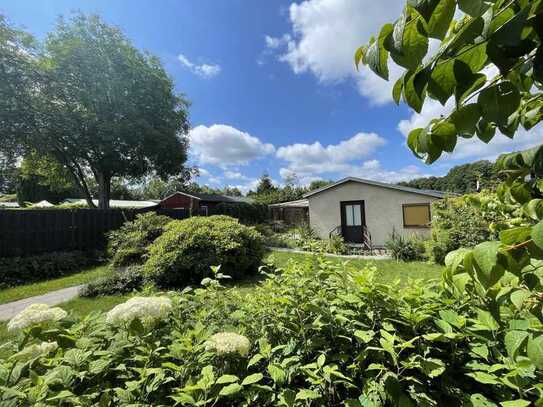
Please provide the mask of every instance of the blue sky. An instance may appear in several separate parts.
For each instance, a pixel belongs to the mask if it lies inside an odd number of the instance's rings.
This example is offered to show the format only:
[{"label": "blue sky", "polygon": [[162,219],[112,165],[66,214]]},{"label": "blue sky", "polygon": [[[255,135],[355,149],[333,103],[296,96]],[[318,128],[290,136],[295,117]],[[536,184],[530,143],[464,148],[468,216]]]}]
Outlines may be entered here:
[{"label": "blue sky", "polygon": [[[134,45],[158,56],[175,81],[177,90],[184,93],[191,102],[190,117],[192,127],[190,163],[201,168],[200,183],[216,187],[230,185],[246,190],[252,187],[263,172],[268,172],[277,183],[282,183],[286,175],[295,174],[301,185],[318,178],[335,179],[350,175],[390,182],[405,180],[428,174],[442,175],[453,165],[483,158],[492,158],[502,152],[531,146],[541,139],[541,129],[519,135],[514,141],[499,135],[485,148],[474,139],[462,142],[453,156],[445,157],[431,167],[419,162],[405,147],[405,136],[411,128],[423,126],[434,116],[448,113],[453,106],[442,106],[432,100],[418,116],[405,107],[392,104],[390,96],[391,84],[383,81],[365,70],[356,73],[352,60],[355,49],[379,29],[380,25],[397,17],[404,1],[334,0],[279,1],[221,0],[106,0],[102,1],[50,0],[0,0],[0,10],[13,24],[26,29],[41,38],[53,28],[58,14],[69,15],[74,9],[99,14],[108,22],[121,28]],[[401,71],[392,65],[391,76],[396,78]]]}]

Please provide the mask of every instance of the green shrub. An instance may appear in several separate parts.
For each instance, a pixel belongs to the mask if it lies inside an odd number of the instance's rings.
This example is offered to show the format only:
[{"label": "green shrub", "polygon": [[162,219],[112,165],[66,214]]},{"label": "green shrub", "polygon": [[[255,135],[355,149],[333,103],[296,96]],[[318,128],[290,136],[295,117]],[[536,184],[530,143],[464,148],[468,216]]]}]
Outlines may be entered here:
[{"label": "green shrub", "polygon": [[0,288],[6,288],[60,277],[82,271],[83,269],[100,263],[103,259],[102,253],[97,252],[72,251],[68,252],[54,252],[26,257],[20,257],[0,258]]},{"label": "green shrub", "polygon": [[428,246],[429,254],[436,263],[443,264],[446,254],[461,247],[469,248],[485,241],[497,239],[501,224],[507,220],[518,216],[519,205],[507,205],[500,203],[495,194],[488,192],[483,192],[478,194],[465,195],[461,197],[449,198],[436,201],[432,204],[432,236]]},{"label": "green shrub", "polygon": [[93,297],[109,295],[117,295],[129,293],[141,289],[145,283],[145,280],[140,266],[132,266],[125,268],[111,268],[111,273],[106,276],[89,283],[79,292],[80,296],[85,297]]},{"label": "green shrub", "polygon": [[541,396],[539,389],[543,372],[540,347],[542,334],[541,312],[531,311],[530,298],[518,307],[509,306],[498,323],[491,314],[476,307],[469,295],[453,296],[436,283],[419,281],[401,288],[395,284],[384,285],[374,282],[374,269],[355,270],[347,264],[337,267],[320,258],[312,262],[288,264],[282,273],[270,273],[268,279],[252,291],[242,293],[210,284],[209,288],[192,290],[171,297],[173,310],[167,315],[157,311],[158,319],[128,320],[125,324],[114,321],[141,312],[138,308],[126,310],[126,316],[113,309],[109,324],[101,314],[49,324],[46,329],[28,327],[11,343],[4,346],[5,358],[0,357],[1,384],[0,405],[37,405],[53,403],[55,396],[74,405],[145,405],[260,406],[284,405],[297,406],[497,406],[506,401],[526,400],[513,405],[534,405]]},{"label": "green shrub", "polygon": [[195,217],[184,220],[171,222],[166,228],[164,233],[151,245],[149,252],[149,258],[144,266],[145,274],[161,286],[181,286],[191,283],[198,283],[211,273],[210,267],[220,265],[223,273],[237,279],[256,272],[260,264],[264,252],[261,235],[254,228],[240,224],[238,220],[222,215],[206,217]]},{"label": "green shrub", "polygon": [[218,215],[224,215],[236,218],[243,223],[254,224],[261,223],[267,220],[268,216],[268,209],[267,205],[250,203],[246,202],[228,203],[222,203],[218,204],[213,210],[213,214]]},{"label": "green shrub", "polygon": [[404,237],[396,233],[392,233],[389,240],[385,244],[385,246],[395,260],[402,261],[421,261],[426,259],[425,254],[426,248],[423,240],[416,236]]},{"label": "green shrub", "polygon": [[326,243],[326,251],[327,253],[338,254],[347,254],[349,250],[345,244],[343,237],[339,235],[332,235],[329,239],[325,241]]},{"label": "green shrub", "polygon": [[137,215],[134,221],[125,222],[123,226],[117,230],[112,231],[108,235],[108,250],[112,258],[112,264],[119,267],[134,264],[142,264],[145,262],[150,244],[163,233],[165,226],[173,219],[150,212]]}]

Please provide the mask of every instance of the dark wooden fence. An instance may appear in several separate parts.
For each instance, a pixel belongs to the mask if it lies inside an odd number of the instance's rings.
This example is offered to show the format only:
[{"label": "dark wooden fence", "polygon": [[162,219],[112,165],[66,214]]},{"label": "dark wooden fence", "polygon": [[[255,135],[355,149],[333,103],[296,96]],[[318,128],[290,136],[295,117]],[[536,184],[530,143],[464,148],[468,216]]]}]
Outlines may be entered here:
[{"label": "dark wooden fence", "polygon": [[[100,249],[105,247],[107,232],[118,228],[126,221],[133,220],[138,213],[146,212],[150,209],[138,210],[128,210],[112,209],[108,210],[90,209],[80,209],[9,210],[0,210],[0,257],[22,256],[55,251],[82,250],[91,250]],[[190,215],[181,209],[156,209],[157,213],[177,219],[184,219]]]}]

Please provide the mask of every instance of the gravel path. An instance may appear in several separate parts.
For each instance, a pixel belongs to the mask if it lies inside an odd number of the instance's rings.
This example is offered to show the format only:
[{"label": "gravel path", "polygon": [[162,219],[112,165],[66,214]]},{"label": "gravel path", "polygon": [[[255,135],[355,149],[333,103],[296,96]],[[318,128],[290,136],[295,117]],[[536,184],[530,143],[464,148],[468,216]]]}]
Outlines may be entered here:
[{"label": "gravel path", "polygon": [[80,289],[83,285],[71,287],[55,291],[50,292],[46,294],[32,297],[0,305],[0,321],[8,320],[32,304],[39,303],[44,303],[53,306],[76,297]]}]

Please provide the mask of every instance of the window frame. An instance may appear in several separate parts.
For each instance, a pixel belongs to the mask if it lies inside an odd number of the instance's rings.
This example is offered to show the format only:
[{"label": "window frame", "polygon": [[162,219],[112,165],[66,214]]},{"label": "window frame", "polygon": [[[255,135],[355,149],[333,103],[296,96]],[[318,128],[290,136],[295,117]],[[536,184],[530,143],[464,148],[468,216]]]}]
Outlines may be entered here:
[{"label": "window frame", "polygon": [[[406,228],[413,228],[426,229],[431,228],[431,219],[432,221],[431,212],[431,204],[429,203],[409,203],[407,204],[402,204],[402,209],[403,227]],[[415,225],[407,224],[406,221],[406,216],[405,209],[410,207],[426,207],[428,211],[428,218],[429,220],[427,224],[423,225]]]}]

